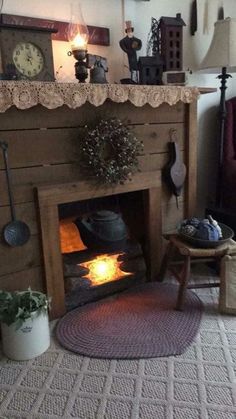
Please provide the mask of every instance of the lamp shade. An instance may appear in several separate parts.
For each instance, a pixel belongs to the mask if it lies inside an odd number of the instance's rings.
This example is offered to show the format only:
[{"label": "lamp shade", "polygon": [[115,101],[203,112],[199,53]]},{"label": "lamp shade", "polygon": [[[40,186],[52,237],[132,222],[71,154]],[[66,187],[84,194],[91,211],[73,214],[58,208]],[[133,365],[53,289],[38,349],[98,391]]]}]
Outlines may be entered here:
[{"label": "lamp shade", "polygon": [[226,19],[215,22],[214,27],[214,32],[211,44],[207,53],[200,66],[200,69],[208,69],[208,72],[217,73],[225,66],[229,72],[235,72],[236,70],[236,19],[226,18]]}]

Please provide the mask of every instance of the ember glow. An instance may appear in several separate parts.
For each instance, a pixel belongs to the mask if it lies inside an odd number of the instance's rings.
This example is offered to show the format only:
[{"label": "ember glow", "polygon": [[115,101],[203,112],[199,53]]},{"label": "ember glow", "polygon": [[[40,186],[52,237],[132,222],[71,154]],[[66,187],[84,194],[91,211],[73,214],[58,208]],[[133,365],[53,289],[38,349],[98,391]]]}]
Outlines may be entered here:
[{"label": "ember glow", "polygon": [[120,268],[121,262],[116,259],[122,254],[118,254],[112,255],[105,254],[98,256],[92,260],[79,265],[89,269],[89,273],[85,276],[91,280],[93,285],[98,285],[107,282],[113,281],[132,274],[131,273],[122,271]]}]

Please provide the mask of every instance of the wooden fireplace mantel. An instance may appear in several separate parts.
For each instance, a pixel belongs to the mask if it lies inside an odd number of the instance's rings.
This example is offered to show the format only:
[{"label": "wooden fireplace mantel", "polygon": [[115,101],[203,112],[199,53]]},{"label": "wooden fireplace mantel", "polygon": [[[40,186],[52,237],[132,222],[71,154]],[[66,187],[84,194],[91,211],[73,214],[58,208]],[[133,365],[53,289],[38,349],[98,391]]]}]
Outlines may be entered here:
[{"label": "wooden fireplace mantel", "polygon": [[[193,87],[97,85],[70,83],[53,83],[0,81],[0,139],[8,143],[9,162],[11,169],[13,192],[17,218],[27,223],[31,232],[30,240],[23,246],[12,248],[0,241],[0,289],[11,290],[31,288],[52,292],[48,288],[45,266],[45,258],[40,223],[41,218],[36,192],[37,188],[46,194],[54,184],[58,191],[62,185],[77,184],[78,190],[84,181],[79,162],[79,142],[85,126],[92,124],[94,119],[116,117],[124,121],[144,144],[144,149],[139,158],[140,175],[152,180],[159,176],[162,169],[169,159],[168,146],[170,139],[170,130],[175,130],[182,156],[187,167],[187,173],[184,190],[179,200],[179,209],[177,209],[175,199],[168,189],[165,183],[161,181],[161,217],[151,210],[147,213],[153,218],[154,225],[159,216],[158,225],[162,225],[162,231],[155,226],[154,231],[158,231],[158,239],[161,243],[162,232],[172,231],[182,218],[194,215],[196,198],[197,148],[197,99],[201,93],[209,93],[216,89],[200,89]],[[10,209],[3,155],[0,152],[0,232],[10,220]],[[150,193],[148,201],[152,209],[158,208],[155,195]],[[55,201],[49,209],[56,213]],[[56,227],[53,223],[48,229]],[[161,258],[160,251],[157,260]]]}]

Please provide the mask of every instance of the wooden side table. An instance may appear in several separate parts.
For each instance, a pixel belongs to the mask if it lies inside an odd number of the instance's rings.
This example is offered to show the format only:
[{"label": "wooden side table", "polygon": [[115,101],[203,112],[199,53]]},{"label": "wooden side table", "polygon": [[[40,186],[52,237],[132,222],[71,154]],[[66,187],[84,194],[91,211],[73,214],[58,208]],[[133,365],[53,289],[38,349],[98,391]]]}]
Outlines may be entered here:
[{"label": "wooden side table", "polygon": [[[178,294],[176,306],[176,310],[182,310],[187,289],[194,288],[220,287],[220,281],[212,283],[208,283],[188,284],[190,277],[192,263],[203,263],[213,261],[220,261],[226,255],[236,254],[236,241],[230,240],[226,243],[215,248],[200,248],[194,247],[190,244],[182,240],[179,235],[173,234],[168,237],[169,242],[164,256],[162,262],[159,274],[159,281],[163,280],[168,269],[170,270],[180,284]],[[175,252],[180,259],[181,260],[172,260]],[[179,271],[175,268],[178,264],[181,268]]]}]

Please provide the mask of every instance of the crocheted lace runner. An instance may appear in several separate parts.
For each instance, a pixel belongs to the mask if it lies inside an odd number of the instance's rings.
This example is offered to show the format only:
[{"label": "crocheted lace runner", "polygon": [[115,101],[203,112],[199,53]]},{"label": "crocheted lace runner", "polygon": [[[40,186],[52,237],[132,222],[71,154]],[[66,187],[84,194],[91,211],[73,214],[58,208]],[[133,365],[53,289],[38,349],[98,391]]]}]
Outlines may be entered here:
[{"label": "crocheted lace runner", "polygon": [[114,102],[120,103],[129,101],[134,105],[139,107],[148,104],[154,108],[160,106],[163,102],[173,106],[179,101],[186,103],[190,103],[196,101],[200,94],[198,87],[166,86],[130,85],[114,84],[90,84],[46,82],[12,81],[0,81],[0,113],[4,112],[9,108],[14,105],[19,109],[27,109],[39,104],[49,109],[53,109],[65,105],[73,109],[82,106],[86,101],[95,106],[101,106],[107,98]]}]

